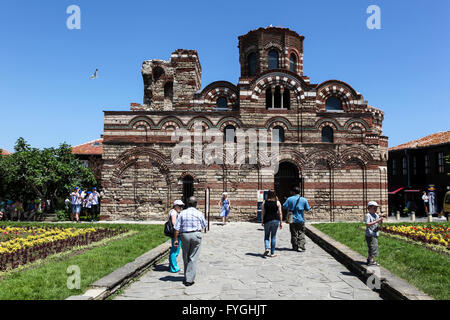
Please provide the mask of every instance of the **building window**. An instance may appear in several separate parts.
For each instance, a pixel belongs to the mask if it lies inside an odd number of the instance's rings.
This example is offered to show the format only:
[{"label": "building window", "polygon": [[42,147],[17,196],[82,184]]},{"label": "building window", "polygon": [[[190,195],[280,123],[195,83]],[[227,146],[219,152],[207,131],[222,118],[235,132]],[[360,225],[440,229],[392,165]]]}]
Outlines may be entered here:
[{"label": "building window", "polygon": [[290,109],[290,90],[288,89],[284,89],[283,96],[283,100],[282,102],[283,108],[288,109]]},{"label": "building window", "polygon": [[444,154],[443,152],[439,152],[438,155],[438,172],[439,174],[443,174],[444,172],[445,167],[444,163],[445,165],[444,158]]},{"label": "building window", "polygon": [[402,172],[405,177],[407,174],[407,161],[406,157],[403,157],[402,160]]},{"label": "building window", "polygon": [[282,90],[280,86],[276,86],[275,88],[267,88],[266,91],[266,107],[267,109],[274,108],[281,108],[290,109],[290,91],[291,90],[287,89]]},{"label": "building window", "polygon": [[272,141],[281,143],[284,142],[285,138],[284,135],[284,128],[280,126],[275,126],[272,130]]},{"label": "building window", "polygon": [[228,107],[227,99],[224,97],[219,97],[216,102],[216,105],[218,109],[227,109]]},{"label": "building window", "polygon": [[249,76],[253,76],[256,75],[256,53],[252,52],[254,53],[250,53],[247,58],[248,68],[248,72]]},{"label": "building window", "polygon": [[334,138],[333,135],[333,130],[330,126],[326,126],[322,128],[322,142],[325,143],[333,143]]},{"label": "building window", "polygon": [[224,130],[224,141],[225,143],[229,142],[233,142],[236,143],[237,141],[236,133],[236,129],[235,127],[231,125],[227,125]]},{"label": "building window", "polygon": [[425,155],[424,161],[424,165],[425,173],[426,175],[430,174],[430,162],[429,155]]},{"label": "building window", "polygon": [[278,51],[274,50],[270,50],[268,55],[269,61],[269,69],[275,69],[279,68],[278,59],[279,56]]},{"label": "building window", "polygon": [[289,70],[293,72],[296,72],[296,67],[297,61],[296,57],[294,53],[293,52],[290,56],[289,60],[290,64],[290,68]]},{"label": "building window", "polygon": [[81,160],[82,166],[86,168],[89,168],[89,161],[87,160]]},{"label": "building window", "polygon": [[335,97],[331,97],[326,100],[326,111],[339,111],[343,110],[341,100]]},{"label": "building window", "polygon": [[393,176],[397,175],[397,161],[398,160],[394,159],[392,161],[392,174]]},{"label": "building window", "polygon": [[413,175],[417,175],[417,157],[415,156],[413,156]]}]

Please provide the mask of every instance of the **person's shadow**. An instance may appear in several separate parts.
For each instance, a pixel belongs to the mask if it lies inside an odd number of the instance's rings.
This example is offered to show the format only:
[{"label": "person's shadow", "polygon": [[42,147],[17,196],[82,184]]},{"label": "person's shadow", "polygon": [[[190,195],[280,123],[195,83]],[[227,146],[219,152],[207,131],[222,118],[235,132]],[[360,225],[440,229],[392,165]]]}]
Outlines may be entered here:
[{"label": "person's shadow", "polygon": [[266,256],[262,255],[264,254],[254,253],[246,253],[246,255],[257,257],[266,258]]},{"label": "person's shadow", "polygon": [[184,276],[164,276],[166,277],[159,278],[159,280],[164,281],[181,282],[185,281],[184,280]]},{"label": "person's shadow", "polygon": [[[159,280],[164,281],[180,282],[184,281],[184,276],[182,272],[181,271],[179,272],[174,274],[159,278]],[[169,267],[167,265],[161,264],[159,265],[155,265],[153,269],[153,271],[160,272],[167,272],[169,271]]]}]

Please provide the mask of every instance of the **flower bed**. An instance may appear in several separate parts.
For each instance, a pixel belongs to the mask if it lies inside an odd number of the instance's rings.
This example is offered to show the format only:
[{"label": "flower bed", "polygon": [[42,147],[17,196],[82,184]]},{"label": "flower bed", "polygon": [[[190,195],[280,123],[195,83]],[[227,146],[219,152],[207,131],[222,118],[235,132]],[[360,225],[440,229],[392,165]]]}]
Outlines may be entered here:
[{"label": "flower bed", "polygon": [[9,269],[14,269],[21,265],[41,259],[45,259],[47,256],[69,250],[77,246],[84,246],[99,241],[108,237],[112,237],[125,231],[121,229],[92,228],[68,228],[46,227],[45,228],[37,227],[0,227],[0,271],[5,271]]},{"label": "flower bed", "polygon": [[418,242],[422,242],[428,244],[432,244],[436,245],[441,246],[447,250],[450,250],[450,228],[442,225],[434,226],[427,225],[423,226],[419,226],[415,225],[407,226],[403,225],[399,226],[388,226],[384,225],[379,227],[380,231],[387,232],[385,233],[401,235]]}]

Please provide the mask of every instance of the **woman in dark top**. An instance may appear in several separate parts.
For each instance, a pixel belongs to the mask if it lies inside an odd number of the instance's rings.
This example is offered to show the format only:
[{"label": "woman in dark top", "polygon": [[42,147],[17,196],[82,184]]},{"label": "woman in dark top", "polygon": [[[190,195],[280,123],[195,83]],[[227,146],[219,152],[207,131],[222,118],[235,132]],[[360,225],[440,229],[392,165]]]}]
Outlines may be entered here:
[{"label": "woman in dark top", "polygon": [[265,234],[264,238],[265,248],[264,256],[267,256],[269,253],[269,246],[270,248],[270,257],[275,257],[276,235],[278,228],[282,229],[282,207],[274,191],[270,190],[268,193],[267,199],[263,202],[262,207],[262,224],[264,227]]}]

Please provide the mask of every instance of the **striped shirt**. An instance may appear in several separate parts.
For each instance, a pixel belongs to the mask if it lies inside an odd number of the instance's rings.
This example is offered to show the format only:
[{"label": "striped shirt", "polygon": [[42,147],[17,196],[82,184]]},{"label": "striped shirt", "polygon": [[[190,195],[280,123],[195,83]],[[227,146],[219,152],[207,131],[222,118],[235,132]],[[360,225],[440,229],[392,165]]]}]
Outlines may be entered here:
[{"label": "striped shirt", "polygon": [[178,217],[173,228],[181,233],[186,232],[200,231],[206,228],[207,224],[202,212],[193,207],[191,207],[182,211]]}]

